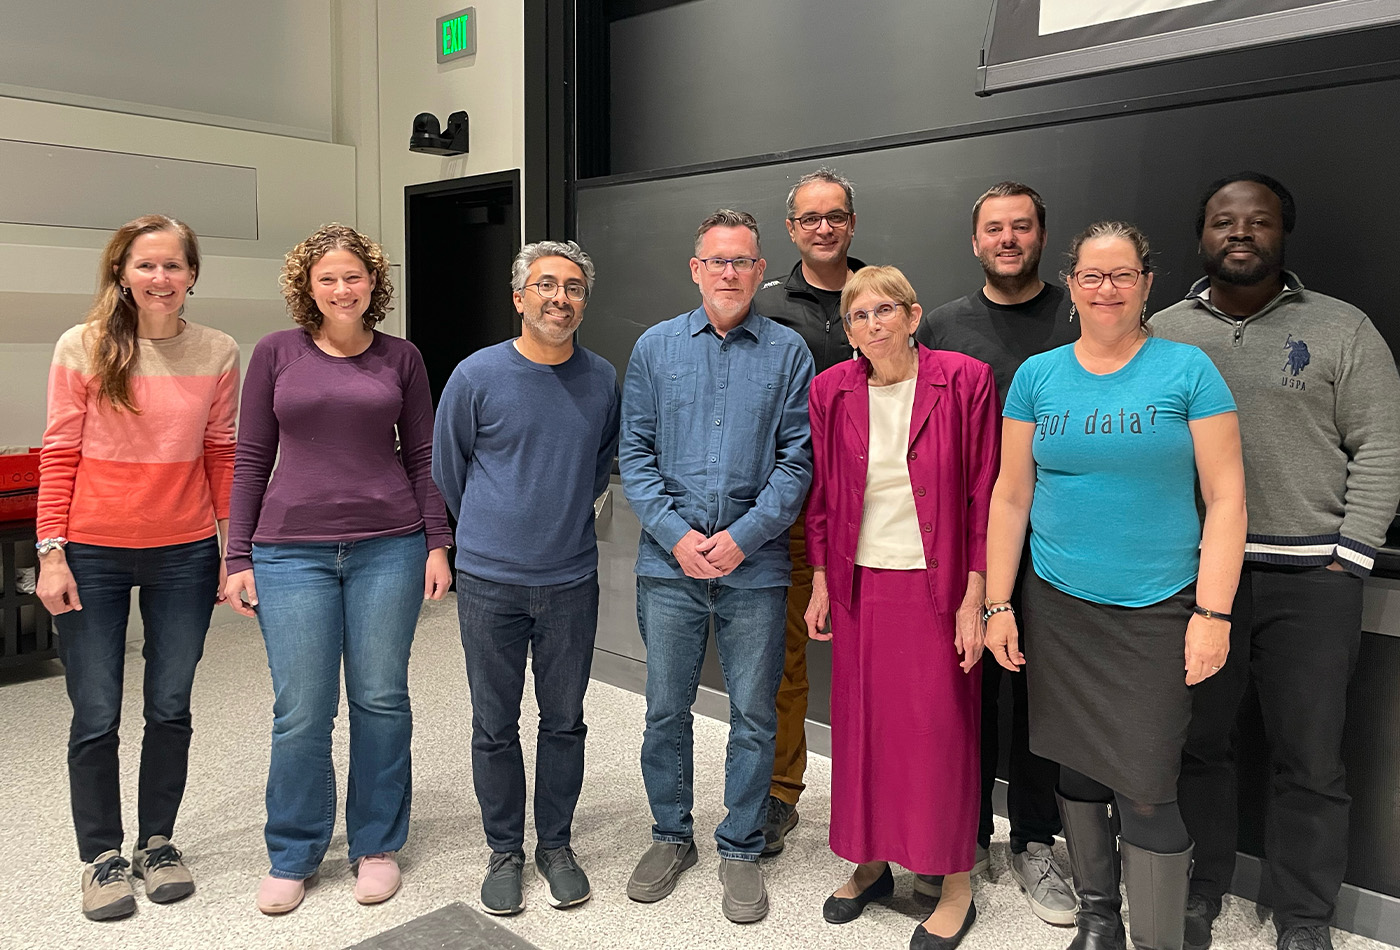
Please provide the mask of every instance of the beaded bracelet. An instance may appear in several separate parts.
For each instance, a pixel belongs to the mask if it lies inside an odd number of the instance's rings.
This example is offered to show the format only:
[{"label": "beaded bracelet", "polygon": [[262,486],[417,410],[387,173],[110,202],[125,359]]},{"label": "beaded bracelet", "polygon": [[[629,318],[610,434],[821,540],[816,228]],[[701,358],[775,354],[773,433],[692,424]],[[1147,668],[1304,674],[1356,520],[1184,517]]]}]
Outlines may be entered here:
[{"label": "beaded bracelet", "polygon": [[984,624],[995,614],[1006,612],[1014,613],[1015,611],[1009,603],[1003,603],[996,606],[990,607],[984,610],[982,617]]}]

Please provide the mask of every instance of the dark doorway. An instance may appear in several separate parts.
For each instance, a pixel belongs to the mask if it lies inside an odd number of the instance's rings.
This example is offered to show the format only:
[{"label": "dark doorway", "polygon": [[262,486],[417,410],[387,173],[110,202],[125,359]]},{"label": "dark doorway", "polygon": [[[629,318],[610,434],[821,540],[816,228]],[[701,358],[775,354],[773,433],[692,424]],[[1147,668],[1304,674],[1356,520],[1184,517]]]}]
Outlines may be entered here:
[{"label": "dark doorway", "polygon": [[479,349],[517,336],[520,322],[510,296],[510,265],[520,246],[520,171],[509,171],[405,187],[405,224],[406,246],[404,270],[405,334],[423,353],[435,406],[451,373],[462,359]]}]

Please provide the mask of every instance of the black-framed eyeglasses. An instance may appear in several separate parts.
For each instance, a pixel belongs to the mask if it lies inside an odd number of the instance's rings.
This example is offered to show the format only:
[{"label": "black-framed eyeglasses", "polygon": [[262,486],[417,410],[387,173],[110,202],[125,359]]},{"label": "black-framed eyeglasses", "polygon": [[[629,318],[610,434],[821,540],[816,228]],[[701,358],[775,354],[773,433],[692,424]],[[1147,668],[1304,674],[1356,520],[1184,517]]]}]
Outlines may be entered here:
[{"label": "black-framed eyeglasses", "polygon": [[865,327],[871,319],[879,320],[882,325],[886,321],[891,319],[903,305],[895,302],[884,302],[869,310],[853,310],[842,316],[848,327],[853,329]]},{"label": "black-framed eyeglasses", "polygon": [[578,302],[584,301],[587,296],[587,288],[585,284],[578,282],[568,282],[562,285],[551,279],[544,279],[524,286],[534,289],[538,295],[545,299],[556,299],[561,286],[568,299]]},{"label": "black-framed eyeglasses", "polygon": [[732,265],[736,273],[742,274],[751,271],[757,263],[757,259],[749,257],[742,257],[729,259],[714,257],[700,259],[709,273],[714,274],[722,274],[728,265]]},{"label": "black-framed eyeglasses", "polygon": [[1096,270],[1088,270],[1076,272],[1072,277],[1083,290],[1097,290],[1103,283],[1105,279],[1109,280],[1113,287],[1123,290],[1130,289],[1136,285],[1141,275],[1147,273],[1145,270],[1124,268],[1107,273]]},{"label": "black-framed eyeglasses", "polygon": [[796,222],[801,229],[808,231],[816,231],[824,219],[833,230],[838,230],[847,226],[853,218],[853,214],[844,210],[828,212],[824,214],[810,213],[799,216],[789,217],[788,220]]}]

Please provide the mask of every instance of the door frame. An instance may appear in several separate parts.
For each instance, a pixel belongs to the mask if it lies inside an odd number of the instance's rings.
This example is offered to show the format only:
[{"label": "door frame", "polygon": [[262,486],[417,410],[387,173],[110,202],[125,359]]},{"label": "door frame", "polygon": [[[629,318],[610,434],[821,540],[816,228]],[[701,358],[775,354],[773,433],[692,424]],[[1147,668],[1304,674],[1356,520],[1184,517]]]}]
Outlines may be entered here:
[{"label": "door frame", "polygon": [[521,208],[522,196],[521,173],[518,168],[503,171],[405,186],[404,191],[404,247],[402,304],[404,308],[404,335],[408,340],[413,340],[412,327],[413,314],[411,305],[412,293],[413,220],[412,210],[414,199],[426,196],[435,197],[498,189],[504,185],[510,185],[514,214],[508,215],[513,247],[518,251],[521,246]]}]

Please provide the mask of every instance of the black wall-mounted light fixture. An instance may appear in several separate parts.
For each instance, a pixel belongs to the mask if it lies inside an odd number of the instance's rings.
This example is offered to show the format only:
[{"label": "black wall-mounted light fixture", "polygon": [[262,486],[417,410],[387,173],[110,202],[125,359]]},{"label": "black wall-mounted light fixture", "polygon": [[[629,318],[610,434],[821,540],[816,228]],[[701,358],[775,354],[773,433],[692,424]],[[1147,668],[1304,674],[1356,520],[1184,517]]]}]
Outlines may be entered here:
[{"label": "black wall-mounted light fixture", "polygon": [[410,151],[421,153],[448,156],[465,154],[469,152],[468,115],[465,111],[456,111],[448,116],[446,131],[442,133],[437,117],[431,113],[420,113],[413,119],[413,128],[409,144]]}]

